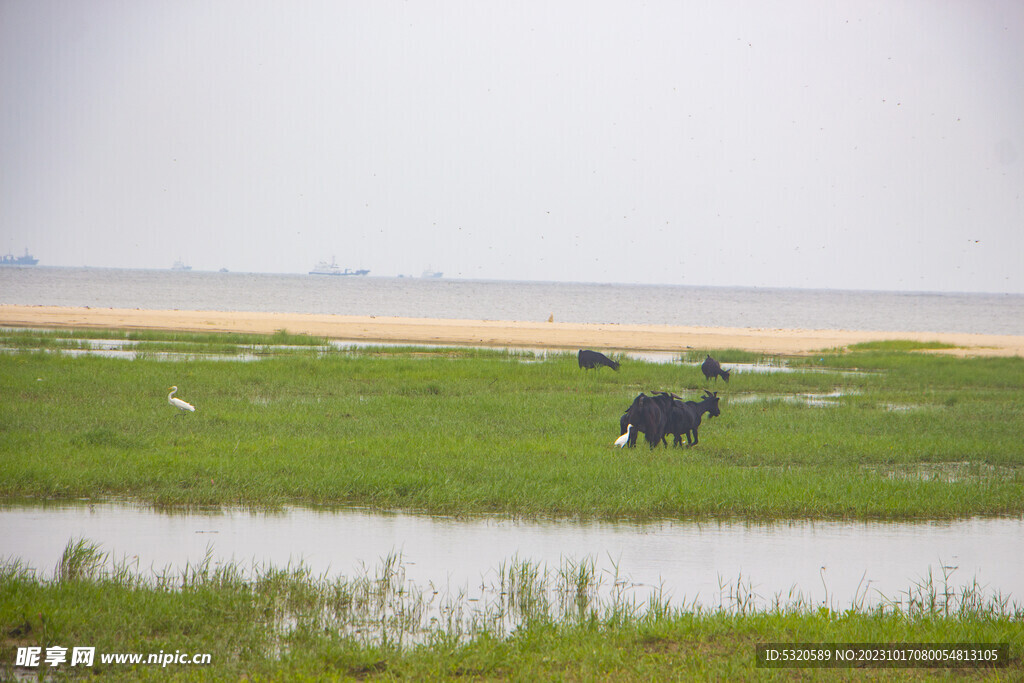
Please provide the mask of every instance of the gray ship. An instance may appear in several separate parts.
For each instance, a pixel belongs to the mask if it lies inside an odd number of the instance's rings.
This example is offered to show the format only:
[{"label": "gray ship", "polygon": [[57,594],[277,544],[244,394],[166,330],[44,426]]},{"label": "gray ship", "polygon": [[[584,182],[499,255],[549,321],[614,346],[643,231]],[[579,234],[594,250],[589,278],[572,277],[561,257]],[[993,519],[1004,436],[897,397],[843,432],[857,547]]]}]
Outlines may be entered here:
[{"label": "gray ship", "polygon": [[0,265],[7,266],[11,265],[20,266],[33,266],[38,264],[38,260],[28,253],[27,248],[23,256],[16,256],[12,253],[0,256]]},{"label": "gray ship", "polygon": [[364,276],[371,272],[367,269],[351,270],[347,268],[343,270],[337,265],[333,257],[330,263],[326,261],[320,261],[314,269],[308,272],[311,275],[324,275],[347,276],[353,275],[356,276]]}]

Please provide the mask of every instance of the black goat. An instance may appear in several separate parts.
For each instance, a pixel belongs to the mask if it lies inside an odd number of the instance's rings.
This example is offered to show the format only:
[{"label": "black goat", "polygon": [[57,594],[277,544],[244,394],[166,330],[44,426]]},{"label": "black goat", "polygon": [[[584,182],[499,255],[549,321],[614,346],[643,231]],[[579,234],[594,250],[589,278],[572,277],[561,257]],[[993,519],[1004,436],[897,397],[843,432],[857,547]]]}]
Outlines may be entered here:
[{"label": "black goat", "polygon": [[675,400],[674,399],[666,428],[666,434],[674,435],[674,446],[682,446],[682,435],[686,435],[688,447],[698,444],[698,430],[703,414],[707,413],[712,417],[720,416],[719,399],[716,392],[712,393],[706,390],[700,402]]},{"label": "black goat", "polygon": [[652,398],[657,404],[662,414],[662,422],[660,430],[662,444],[668,446],[665,437],[667,433],[673,407],[676,401],[679,397],[674,394],[662,391],[657,392],[652,392]]},{"label": "black goat", "polygon": [[580,368],[591,369],[604,365],[611,368],[616,371],[619,369],[620,365],[619,363],[610,359],[602,353],[590,350],[579,350],[578,355],[578,363]]},{"label": "black goat", "polygon": [[627,442],[628,447],[635,447],[637,439],[638,432],[643,432],[646,440],[652,449],[664,439],[666,418],[659,404],[661,400],[641,393],[636,398],[620,419],[620,426],[622,433],[626,432],[629,424],[634,425]]},{"label": "black goat", "polygon": [[716,380],[720,376],[728,383],[730,372],[721,368],[720,362],[708,355],[701,365],[702,372],[707,380],[710,380],[713,376]]}]

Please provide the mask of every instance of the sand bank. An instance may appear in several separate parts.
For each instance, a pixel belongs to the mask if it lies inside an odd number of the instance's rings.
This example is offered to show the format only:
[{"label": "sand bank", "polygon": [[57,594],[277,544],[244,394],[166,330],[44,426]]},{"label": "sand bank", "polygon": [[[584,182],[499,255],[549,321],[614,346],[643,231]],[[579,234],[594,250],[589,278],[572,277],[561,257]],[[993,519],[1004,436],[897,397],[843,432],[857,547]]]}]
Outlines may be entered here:
[{"label": "sand bank", "polygon": [[947,333],[888,332],[788,329],[723,328],[652,325],[585,324],[552,322],[439,319],[284,313],[270,313],[0,305],[0,327],[140,329],[271,334],[279,330],[345,340],[370,342],[548,348],[653,351],[673,351],[733,348],[770,354],[797,355],[846,347],[852,344],[878,340],[903,339],[944,342],[958,348],[945,352],[963,356],[1024,356],[1024,336]]}]

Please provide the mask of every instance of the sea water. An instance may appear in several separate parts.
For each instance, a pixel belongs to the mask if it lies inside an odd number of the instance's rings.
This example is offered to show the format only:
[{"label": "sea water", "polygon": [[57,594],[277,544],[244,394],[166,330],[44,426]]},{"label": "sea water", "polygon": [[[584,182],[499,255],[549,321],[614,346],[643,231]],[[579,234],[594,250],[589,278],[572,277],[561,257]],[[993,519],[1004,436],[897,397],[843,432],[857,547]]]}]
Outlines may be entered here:
[{"label": "sea water", "polygon": [[0,267],[0,304],[119,308],[242,311],[489,320],[540,321],[666,325],[784,329],[829,329],[1024,335],[1024,294],[992,294],[818,290],[619,284],[467,280],[397,277],[337,276],[44,267]]}]

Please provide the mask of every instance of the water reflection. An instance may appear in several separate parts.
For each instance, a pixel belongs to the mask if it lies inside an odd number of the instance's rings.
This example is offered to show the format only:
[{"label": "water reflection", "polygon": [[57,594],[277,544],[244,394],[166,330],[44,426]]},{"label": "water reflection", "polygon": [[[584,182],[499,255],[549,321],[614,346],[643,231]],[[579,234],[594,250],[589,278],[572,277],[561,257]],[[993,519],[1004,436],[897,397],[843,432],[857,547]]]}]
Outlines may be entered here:
[{"label": "water reflection", "polygon": [[565,558],[593,558],[598,571],[625,579],[641,602],[658,586],[674,605],[723,606],[738,587],[762,606],[797,596],[803,603],[845,608],[857,603],[872,605],[899,597],[928,576],[947,577],[950,588],[976,583],[986,593],[1018,598],[1024,594],[1024,575],[1017,564],[1024,555],[1024,519],[979,519],[951,522],[902,523],[797,521],[771,524],[661,521],[655,523],[539,521],[488,517],[463,519],[395,513],[295,508],[274,514],[234,510],[167,514],[119,503],[49,507],[16,507],[0,510],[0,554],[50,575],[69,539],[86,538],[97,543],[116,560],[127,560],[143,571],[173,569],[201,562],[209,552],[214,562],[282,566],[303,562],[315,572],[350,576],[392,553],[401,553],[408,581],[424,589],[465,590],[471,599],[493,581],[495,571],[513,557],[556,568]]}]

